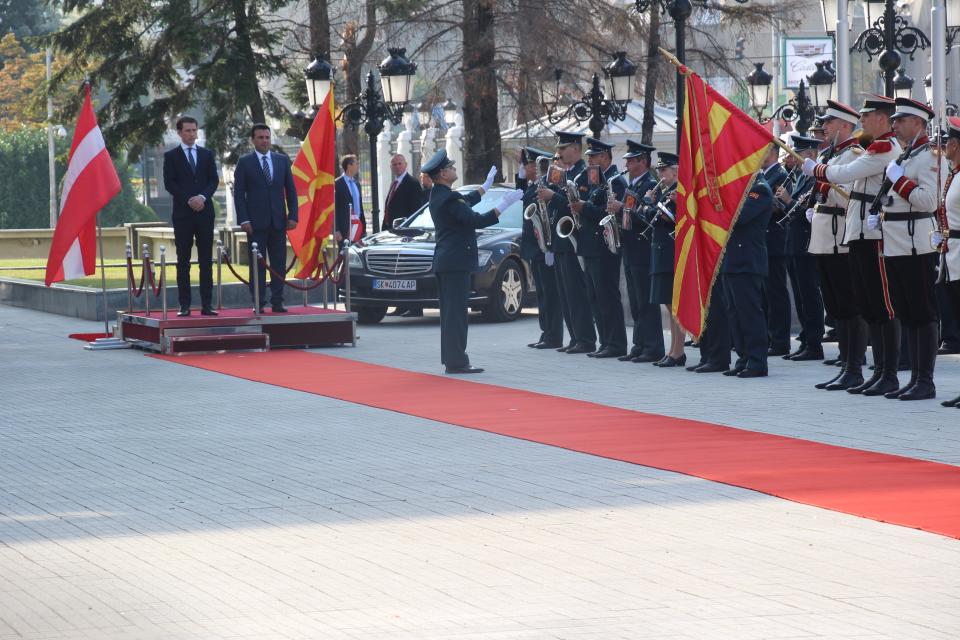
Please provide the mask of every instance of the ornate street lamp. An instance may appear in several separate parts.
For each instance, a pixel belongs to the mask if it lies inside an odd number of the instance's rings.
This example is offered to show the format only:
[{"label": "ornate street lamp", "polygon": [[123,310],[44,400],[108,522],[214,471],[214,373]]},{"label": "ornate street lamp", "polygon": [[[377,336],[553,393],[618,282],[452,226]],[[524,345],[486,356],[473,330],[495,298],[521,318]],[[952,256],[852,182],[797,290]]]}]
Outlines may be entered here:
[{"label": "ornate street lamp", "polygon": [[388,120],[395,125],[402,122],[405,105],[410,102],[417,65],[405,58],[405,48],[388,48],[389,55],[379,66],[382,94],[377,88],[373,72],[367,72],[366,87],[356,101],[344,106],[337,118],[347,126],[355,129],[364,124],[364,130],[368,135],[370,151],[372,211],[373,233],[380,231],[380,218],[378,184],[377,136],[383,131],[384,121]]},{"label": "ornate street lamp", "polygon": [[816,112],[807,94],[805,82],[801,79],[795,96],[786,103],[778,106],[769,118],[763,116],[763,112],[770,101],[770,87],[773,77],[763,69],[763,63],[755,63],[755,69],[747,76],[746,81],[750,87],[751,99],[751,106],[755,111],[758,122],[765,123],[772,119],[780,119],[795,123],[795,128],[799,134],[804,135],[812,122]]},{"label": "ornate street lamp", "polygon": [[904,69],[901,66],[897,71],[897,73],[893,79],[894,98],[911,98],[914,84],[914,79],[905,73]]},{"label": "ornate street lamp", "polygon": [[946,20],[947,31],[946,46],[947,52],[950,53],[955,40],[960,32],[960,0],[945,0]]},{"label": "ornate street lamp", "polygon": [[420,129],[423,130],[430,128],[432,117],[432,109],[429,103],[425,100],[419,103],[416,108],[420,125]]},{"label": "ornate street lamp", "polygon": [[560,92],[560,80],[562,76],[562,70],[558,69],[554,72],[555,85],[550,87],[549,82],[541,84],[540,90],[542,105],[551,124],[556,124],[571,116],[579,123],[587,122],[594,138],[599,138],[604,127],[611,121],[625,120],[627,106],[632,99],[633,80],[637,67],[626,58],[625,52],[615,52],[613,61],[604,68],[609,96],[605,95],[601,85],[599,75],[594,72],[590,91],[581,98],[563,109],[557,108],[561,101]]},{"label": "ornate street lamp", "polygon": [[332,87],[333,69],[329,63],[316,55],[304,71],[304,76],[310,105],[315,108],[319,107],[323,102]]},{"label": "ornate street lamp", "polygon": [[451,99],[447,99],[442,105],[445,121],[448,127],[454,126],[456,121],[455,119],[459,109],[456,103]]},{"label": "ornate street lamp", "polygon": [[885,94],[890,97],[894,96],[893,80],[895,71],[901,66],[902,59],[901,54],[908,55],[912,61],[917,49],[926,49],[930,44],[929,38],[923,31],[910,25],[908,20],[896,13],[894,0],[862,0],[867,27],[857,38],[850,50],[868,53],[868,60],[872,60],[874,56],[879,56],[878,62],[884,76]]},{"label": "ornate street lamp", "polygon": [[821,112],[827,107],[827,101],[833,98],[833,94],[835,75],[826,69],[826,62],[815,62],[816,70],[807,78],[812,96],[813,106]]},{"label": "ornate street lamp", "polygon": [[764,62],[757,62],[753,71],[746,77],[746,81],[750,89],[750,103],[755,112],[758,120],[762,118],[763,112],[770,102],[770,97],[772,79],[772,75],[763,68]]}]

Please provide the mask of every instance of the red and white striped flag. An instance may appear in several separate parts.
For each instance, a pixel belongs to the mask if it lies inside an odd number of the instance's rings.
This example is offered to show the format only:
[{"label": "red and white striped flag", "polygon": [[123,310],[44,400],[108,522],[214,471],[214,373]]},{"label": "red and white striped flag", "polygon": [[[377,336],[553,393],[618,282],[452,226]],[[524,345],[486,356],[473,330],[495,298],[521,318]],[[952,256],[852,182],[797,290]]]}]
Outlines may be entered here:
[{"label": "red and white striped flag", "polygon": [[96,215],[121,189],[120,182],[106,147],[92,107],[89,84],[87,85],[85,99],[79,115],[69,156],[68,166],[61,193],[59,217],[54,233],[48,258],[45,281],[46,286],[67,279],[77,278],[94,274],[96,267]]}]

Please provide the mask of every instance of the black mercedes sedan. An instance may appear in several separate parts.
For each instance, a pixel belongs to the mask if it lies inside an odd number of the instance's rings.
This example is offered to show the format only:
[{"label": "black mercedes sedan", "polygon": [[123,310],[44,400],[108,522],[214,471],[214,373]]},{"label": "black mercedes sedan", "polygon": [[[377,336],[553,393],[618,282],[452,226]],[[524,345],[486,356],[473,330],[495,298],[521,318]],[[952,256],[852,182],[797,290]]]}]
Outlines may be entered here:
[{"label": "black mercedes sedan", "polygon": [[[390,306],[400,306],[414,309],[439,308],[437,281],[431,269],[435,244],[433,219],[427,204],[409,217],[395,223],[394,228],[364,238],[362,246],[351,248],[349,254],[351,305],[361,323],[376,323],[381,321]],[[522,203],[517,202],[507,209],[494,226],[477,230],[480,270],[473,274],[469,301],[471,309],[481,311],[484,318],[493,321],[511,321],[519,317],[524,306],[535,305],[536,300],[532,274],[526,263],[520,257],[519,248],[522,220]],[[495,186],[473,207],[476,212],[492,210],[510,188]],[[462,194],[475,190],[477,186],[466,186],[458,189]]]}]

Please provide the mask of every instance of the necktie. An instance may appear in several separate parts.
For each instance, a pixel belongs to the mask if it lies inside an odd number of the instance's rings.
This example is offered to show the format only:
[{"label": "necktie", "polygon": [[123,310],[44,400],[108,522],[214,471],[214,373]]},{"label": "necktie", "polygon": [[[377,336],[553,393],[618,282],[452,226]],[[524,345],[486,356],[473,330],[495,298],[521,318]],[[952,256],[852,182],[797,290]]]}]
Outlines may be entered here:
[{"label": "necktie", "polygon": [[397,180],[394,180],[391,185],[388,195],[386,199],[385,204],[386,213],[389,213],[389,206],[397,188],[398,182]]},{"label": "necktie", "polygon": [[194,155],[195,151],[193,147],[189,147],[187,155],[189,164],[193,172],[196,173],[196,161]]},{"label": "necktie", "polygon": [[269,165],[267,161],[266,154],[260,157],[262,161],[261,168],[263,173],[266,181],[268,185],[272,184],[272,177]]}]

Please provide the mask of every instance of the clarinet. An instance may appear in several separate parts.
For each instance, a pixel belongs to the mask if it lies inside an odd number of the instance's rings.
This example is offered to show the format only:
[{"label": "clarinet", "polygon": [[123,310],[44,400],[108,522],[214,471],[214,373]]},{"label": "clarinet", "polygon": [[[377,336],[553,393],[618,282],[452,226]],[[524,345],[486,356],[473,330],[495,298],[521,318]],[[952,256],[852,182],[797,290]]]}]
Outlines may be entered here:
[{"label": "clarinet", "polygon": [[[777,223],[780,227],[785,227],[790,224],[798,211],[803,209],[804,211],[815,203],[817,182],[815,180],[813,186],[796,199],[793,206],[787,212]],[[822,164],[827,164],[834,156],[836,152],[836,138],[827,150],[823,152]]]},{"label": "clarinet", "polygon": [[[883,181],[880,188],[869,209],[869,215],[879,215],[883,202],[887,197],[890,190],[893,186],[892,181],[887,177],[885,172]],[[897,165],[901,165],[910,155],[915,150],[914,145],[920,134],[918,133],[912,141],[895,161]]]}]

